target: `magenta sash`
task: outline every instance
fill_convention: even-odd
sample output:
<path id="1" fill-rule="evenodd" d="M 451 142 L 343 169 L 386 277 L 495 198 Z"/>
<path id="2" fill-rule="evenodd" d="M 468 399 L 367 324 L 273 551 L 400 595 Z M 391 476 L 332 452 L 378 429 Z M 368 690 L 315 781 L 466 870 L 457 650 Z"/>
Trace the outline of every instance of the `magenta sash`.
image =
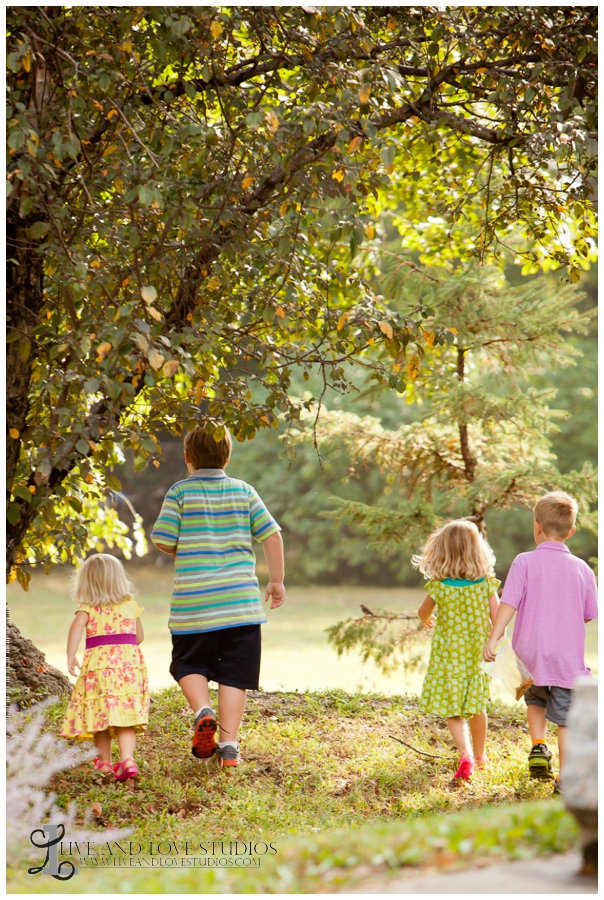
<path id="1" fill-rule="evenodd" d="M 87 637 L 85 647 L 86 650 L 103 645 L 124 644 L 138 645 L 136 634 L 115 634 L 113 635 L 104 635 L 91 637 Z"/>

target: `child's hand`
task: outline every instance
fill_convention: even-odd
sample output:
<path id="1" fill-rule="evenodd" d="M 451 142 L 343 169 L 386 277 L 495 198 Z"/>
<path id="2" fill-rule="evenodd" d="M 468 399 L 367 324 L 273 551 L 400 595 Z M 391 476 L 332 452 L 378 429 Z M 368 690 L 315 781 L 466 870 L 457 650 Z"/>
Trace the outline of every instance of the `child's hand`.
<path id="1" fill-rule="evenodd" d="M 426 628 L 427 629 L 433 629 L 435 626 L 436 622 L 436 618 L 432 616 L 430 618 L 422 622 L 422 627 Z"/>
<path id="2" fill-rule="evenodd" d="M 486 662 L 493 662 L 496 658 L 496 650 L 497 640 L 489 639 L 485 645 L 483 651 L 483 660 Z"/>
<path id="3" fill-rule="evenodd" d="M 273 609 L 281 606 L 285 599 L 285 589 L 283 583 L 269 582 L 266 589 L 265 598 L 265 603 L 272 597 L 270 608 Z"/>
<path id="4" fill-rule="evenodd" d="M 77 673 L 76 669 L 80 669 L 81 672 L 81 666 L 76 656 L 68 656 L 68 671 L 72 676 L 77 677 Z"/>

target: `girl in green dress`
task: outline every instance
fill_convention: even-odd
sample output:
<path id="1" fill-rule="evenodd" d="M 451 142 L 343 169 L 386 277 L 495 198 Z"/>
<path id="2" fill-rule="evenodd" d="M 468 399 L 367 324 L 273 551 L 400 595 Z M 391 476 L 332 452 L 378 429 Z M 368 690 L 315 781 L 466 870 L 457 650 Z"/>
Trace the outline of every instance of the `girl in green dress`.
<path id="1" fill-rule="evenodd" d="M 429 662 L 422 690 L 420 709 L 424 712 L 446 717 L 448 726 L 461 758 L 454 778 L 470 779 L 476 765 L 485 766 L 489 763 L 485 753 L 487 726 L 486 706 L 489 696 L 489 678 L 481 668 L 483 646 L 488 638 L 499 604 L 497 589 L 500 583 L 494 576 L 495 557 L 492 550 L 473 522 L 459 518 L 446 524 L 431 535 L 419 554 L 412 558 L 412 564 L 429 579 L 425 585 L 427 595 L 418 609 L 418 615 L 424 626 L 434 630 Z M 437 619 L 433 614 L 437 606 Z M 468 719 L 471 741 L 468 734 Z"/>

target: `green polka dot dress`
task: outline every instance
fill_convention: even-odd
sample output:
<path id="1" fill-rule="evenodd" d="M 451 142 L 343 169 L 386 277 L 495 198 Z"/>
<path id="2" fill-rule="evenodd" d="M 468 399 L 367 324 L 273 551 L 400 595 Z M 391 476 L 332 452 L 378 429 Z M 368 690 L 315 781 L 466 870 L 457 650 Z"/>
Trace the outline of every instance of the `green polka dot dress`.
<path id="1" fill-rule="evenodd" d="M 422 689 L 420 711 L 446 717 L 460 716 L 467 718 L 484 711 L 489 697 L 489 676 L 481 669 L 482 651 L 491 629 L 489 598 L 498 588 L 500 581 L 492 576 L 475 582 L 460 579 L 430 580 L 425 586 L 427 592 L 437 605 L 437 619 L 433 634 L 429 663 Z"/>

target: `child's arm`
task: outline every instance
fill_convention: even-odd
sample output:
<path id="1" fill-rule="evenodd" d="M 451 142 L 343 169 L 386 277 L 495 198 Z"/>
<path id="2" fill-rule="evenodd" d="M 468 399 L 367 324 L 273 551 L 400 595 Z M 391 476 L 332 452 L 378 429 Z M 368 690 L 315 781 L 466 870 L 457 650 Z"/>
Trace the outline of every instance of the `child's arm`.
<path id="1" fill-rule="evenodd" d="M 514 613 L 516 612 L 516 608 L 502 601 L 499 605 L 489 639 L 485 645 L 483 652 L 483 659 L 488 662 L 494 661 L 496 657 L 496 646 L 498 642 L 503 635 L 507 626 L 513 617 Z"/>
<path id="2" fill-rule="evenodd" d="M 76 656 L 80 641 L 88 619 L 88 613 L 84 611 L 77 611 L 70 627 L 68 635 L 67 648 L 67 664 L 69 673 L 76 678 L 77 674 L 76 668 L 81 670 L 81 666 Z"/>
<path id="3" fill-rule="evenodd" d="M 144 639 L 144 633 L 142 624 L 140 616 L 136 620 L 136 632 L 137 644 L 141 644 Z"/>
<path id="4" fill-rule="evenodd" d="M 285 599 L 285 589 L 283 584 L 284 574 L 284 563 L 283 544 L 280 532 L 275 532 L 264 540 L 262 543 L 263 550 L 269 573 L 269 582 L 266 589 L 265 598 L 266 603 L 272 597 L 270 609 L 276 608 L 282 605 Z"/>
<path id="5" fill-rule="evenodd" d="M 500 603 L 498 594 L 494 592 L 489 598 L 490 616 L 492 624 L 494 624 L 499 607 Z"/>
<path id="6" fill-rule="evenodd" d="M 433 613 L 436 606 L 435 602 L 431 597 L 427 595 L 422 602 L 417 611 L 417 614 L 425 628 L 433 628 L 435 624 Z"/>
<path id="7" fill-rule="evenodd" d="M 161 551 L 176 558 L 176 550 L 174 549 L 158 543 L 155 543 L 155 546 Z"/>

